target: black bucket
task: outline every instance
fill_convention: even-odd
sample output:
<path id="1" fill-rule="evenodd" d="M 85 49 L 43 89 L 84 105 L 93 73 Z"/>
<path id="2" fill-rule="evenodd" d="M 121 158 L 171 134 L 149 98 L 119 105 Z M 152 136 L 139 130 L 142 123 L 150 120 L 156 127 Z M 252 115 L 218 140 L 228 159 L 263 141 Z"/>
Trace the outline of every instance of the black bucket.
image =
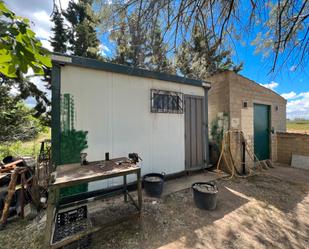
<path id="1" fill-rule="evenodd" d="M 144 187 L 145 190 L 147 195 L 151 197 L 157 197 L 157 198 L 161 196 L 163 189 L 165 173 L 162 172 L 161 174 L 159 173 L 152 173 L 144 175 L 143 179 Z"/>
<path id="2" fill-rule="evenodd" d="M 217 198 L 218 189 L 216 183 L 214 182 L 197 182 L 192 184 L 193 195 L 195 204 L 198 208 L 208 210 L 212 210 L 216 208 Z"/>

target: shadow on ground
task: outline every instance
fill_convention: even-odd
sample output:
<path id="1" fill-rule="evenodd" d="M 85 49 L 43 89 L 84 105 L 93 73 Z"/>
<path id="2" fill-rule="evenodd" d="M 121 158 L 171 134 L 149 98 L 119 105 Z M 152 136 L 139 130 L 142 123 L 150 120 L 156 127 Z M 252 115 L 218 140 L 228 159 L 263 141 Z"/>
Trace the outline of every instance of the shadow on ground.
<path id="1" fill-rule="evenodd" d="M 172 194 L 158 201 L 147 197 L 144 201 L 144 208 L 143 217 L 138 221 L 134 222 L 130 221 L 107 229 L 94 238 L 94 248 L 147 248 L 151 249 L 158 248 L 258 248 L 309 248 L 309 219 L 309 207 L 308 186 L 293 180 L 289 181 L 268 173 L 244 179 L 238 179 L 230 181 L 219 180 L 219 192 L 217 209 L 213 211 L 198 210 L 194 205 L 191 190 L 189 189 Z"/>
<path id="2" fill-rule="evenodd" d="M 183 190 L 166 196 L 161 199 L 144 198 L 143 217 L 105 228 L 104 230 L 92 235 L 92 243 L 89 248 L 100 249 L 139 249 L 174 249 L 191 248 L 246 249 L 253 248 L 266 249 L 270 248 L 287 249 L 309 249 L 309 171 L 302 171 L 294 169 L 277 167 L 271 170 L 265 171 L 261 174 L 244 179 L 236 179 L 228 181 L 218 180 L 219 190 L 217 208 L 213 211 L 205 211 L 196 208 L 193 202 L 192 193 L 190 189 Z M 12 221 L 4 231 L 0 231 L 0 248 L 42 248 L 42 240 L 44 233 L 45 220 L 43 212 L 36 220 L 30 222 L 24 221 Z M 122 197 L 116 197 L 103 202 L 98 202 L 88 207 L 94 214 L 94 223 L 105 223 L 127 213 L 134 210 L 133 206 L 124 203 Z"/>

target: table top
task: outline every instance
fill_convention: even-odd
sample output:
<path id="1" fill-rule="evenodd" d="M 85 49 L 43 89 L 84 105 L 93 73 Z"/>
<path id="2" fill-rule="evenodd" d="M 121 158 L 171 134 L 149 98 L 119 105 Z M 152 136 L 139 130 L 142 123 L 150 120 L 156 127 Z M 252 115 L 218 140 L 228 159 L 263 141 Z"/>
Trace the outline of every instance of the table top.
<path id="1" fill-rule="evenodd" d="M 55 181 L 50 186 L 65 186 L 74 185 L 80 183 L 89 182 L 97 180 L 110 178 L 132 173 L 140 169 L 139 165 L 132 164 L 130 160 L 125 157 L 121 157 L 123 158 L 118 158 L 107 161 L 98 161 L 90 162 L 86 165 L 80 165 L 79 163 L 62 165 L 57 166 Z"/>

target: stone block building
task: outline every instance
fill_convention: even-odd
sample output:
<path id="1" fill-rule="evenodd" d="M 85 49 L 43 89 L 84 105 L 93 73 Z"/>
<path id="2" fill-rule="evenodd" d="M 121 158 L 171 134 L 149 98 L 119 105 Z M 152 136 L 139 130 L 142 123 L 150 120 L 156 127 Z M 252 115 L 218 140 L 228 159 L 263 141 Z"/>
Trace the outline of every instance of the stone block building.
<path id="1" fill-rule="evenodd" d="M 249 79 L 232 71 L 224 71 L 213 76 L 208 79 L 211 83 L 211 88 L 209 92 L 209 124 L 210 138 L 214 138 L 214 131 L 222 124 L 221 117 L 225 119 L 228 124 L 227 130 L 242 131 L 246 137 L 247 143 L 260 160 L 271 159 L 275 162 L 277 158 L 276 139 L 276 132 L 286 132 L 286 105 L 287 101 L 282 97 L 273 91 L 264 87 Z M 240 154 L 240 148 L 232 146 L 232 150 L 236 153 L 236 159 Z M 235 145 L 240 138 L 236 136 L 231 142 Z"/>

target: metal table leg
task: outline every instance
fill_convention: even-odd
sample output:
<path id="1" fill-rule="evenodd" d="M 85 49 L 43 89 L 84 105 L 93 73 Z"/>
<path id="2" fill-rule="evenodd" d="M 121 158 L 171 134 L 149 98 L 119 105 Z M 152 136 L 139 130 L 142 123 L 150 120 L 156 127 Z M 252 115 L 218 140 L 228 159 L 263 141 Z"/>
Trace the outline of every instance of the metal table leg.
<path id="1" fill-rule="evenodd" d="M 124 192 L 124 201 L 127 202 L 127 196 L 128 198 L 127 191 L 127 175 L 124 175 L 123 178 Z"/>
<path id="2" fill-rule="evenodd" d="M 138 203 L 139 211 L 141 214 L 142 208 L 142 188 L 141 175 L 141 171 L 140 168 L 137 172 L 137 185 L 138 199 Z"/>

